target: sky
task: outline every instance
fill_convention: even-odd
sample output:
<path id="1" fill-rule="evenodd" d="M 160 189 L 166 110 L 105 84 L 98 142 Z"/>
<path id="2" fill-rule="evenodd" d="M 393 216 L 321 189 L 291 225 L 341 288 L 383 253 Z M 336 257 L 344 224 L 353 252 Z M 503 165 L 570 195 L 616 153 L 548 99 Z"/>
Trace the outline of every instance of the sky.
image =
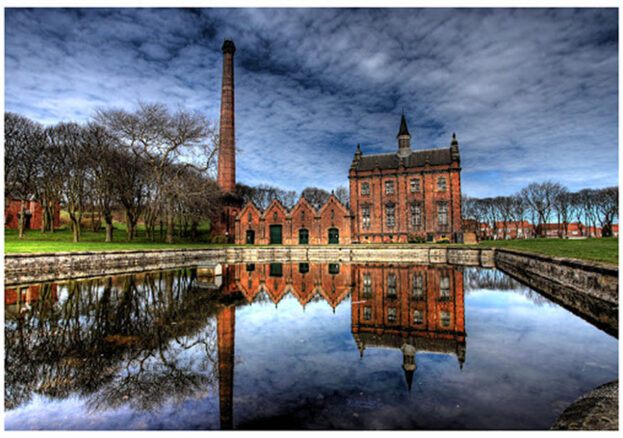
<path id="1" fill-rule="evenodd" d="M 174 8 L 36 9 L 6 8 L 5 13 L 5 111 L 16 112 L 46 125 L 64 121 L 87 122 L 98 108 L 135 108 L 139 100 L 199 111 L 215 122 L 219 119 L 223 40 L 235 41 L 235 114 L 237 151 L 237 181 L 250 185 L 267 184 L 298 191 L 311 186 L 329 190 L 348 185 L 348 170 L 358 143 L 364 154 L 397 152 L 397 136 L 402 110 L 407 120 L 413 150 L 448 147 L 455 131 L 461 154 L 462 193 L 476 197 L 511 195 L 532 182 L 551 180 L 567 186 L 570 191 L 618 185 L 618 11 L 614 9 L 434 9 L 428 8 L 340 9 Z"/>

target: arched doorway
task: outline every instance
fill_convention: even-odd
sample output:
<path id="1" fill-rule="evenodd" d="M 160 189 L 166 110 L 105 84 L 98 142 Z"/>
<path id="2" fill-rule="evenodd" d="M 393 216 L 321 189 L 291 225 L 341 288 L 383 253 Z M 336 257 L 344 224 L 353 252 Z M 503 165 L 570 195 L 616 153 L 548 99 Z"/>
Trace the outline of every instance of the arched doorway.
<path id="1" fill-rule="evenodd" d="M 339 230 L 336 228 L 330 228 L 328 231 L 328 243 L 331 244 L 339 244 Z"/>
<path id="2" fill-rule="evenodd" d="M 255 233 L 254 230 L 247 230 L 246 233 L 246 244 L 254 244 Z"/>
<path id="3" fill-rule="evenodd" d="M 282 225 L 270 225 L 270 244 L 282 244 Z"/>
<path id="4" fill-rule="evenodd" d="M 309 244 L 309 232 L 308 230 L 303 228 L 299 230 L 299 244 Z"/>

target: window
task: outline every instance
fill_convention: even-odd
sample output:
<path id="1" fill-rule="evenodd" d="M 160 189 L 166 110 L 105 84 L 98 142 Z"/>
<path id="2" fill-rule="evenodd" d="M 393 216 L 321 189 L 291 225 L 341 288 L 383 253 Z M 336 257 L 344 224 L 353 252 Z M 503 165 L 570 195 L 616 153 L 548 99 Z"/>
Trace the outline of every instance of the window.
<path id="1" fill-rule="evenodd" d="M 395 308 L 388 308 L 387 311 L 387 318 L 388 322 L 395 322 L 397 319 L 397 309 Z"/>
<path id="2" fill-rule="evenodd" d="M 369 195 L 370 191 L 370 187 L 369 183 L 366 182 L 361 184 L 361 195 Z"/>
<path id="3" fill-rule="evenodd" d="M 414 310 L 413 315 L 413 323 L 416 324 L 422 324 L 423 322 L 423 311 L 419 310 Z"/>
<path id="4" fill-rule="evenodd" d="M 413 227 L 417 227 L 421 226 L 421 205 L 419 204 L 412 204 L 411 207 L 411 223 Z"/>
<path id="5" fill-rule="evenodd" d="M 420 180 L 418 179 L 411 179 L 410 182 L 410 188 L 411 192 L 419 192 L 420 190 Z"/>
<path id="6" fill-rule="evenodd" d="M 363 310 L 363 319 L 366 320 L 371 320 L 372 318 L 372 308 L 370 307 L 364 307 Z"/>
<path id="7" fill-rule="evenodd" d="M 331 220 L 332 219 L 334 219 L 334 210 L 332 209 L 330 213 Z"/>
<path id="8" fill-rule="evenodd" d="M 372 294 L 372 282 L 371 275 L 369 274 L 364 274 L 363 277 L 363 292 L 362 294 L 363 298 L 371 298 Z"/>
<path id="9" fill-rule="evenodd" d="M 328 270 L 329 274 L 339 274 L 340 270 L 340 265 L 338 264 L 329 264 L 328 266 Z"/>
<path id="10" fill-rule="evenodd" d="M 304 221 L 305 219 L 305 213 L 303 210 L 301 213 L 301 221 Z"/>
<path id="11" fill-rule="evenodd" d="M 450 300 L 450 281 L 449 277 L 445 276 L 440 278 L 440 300 L 442 301 L 446 301 Z"/>
<path id="12" fill-rule="evenodd" d="M 443 226 L 448 225 L 448 207 L 446 203 L 442 203 L 438 205 L 438 217 L 439 225 Z"/>
<path id="13" fill-rule="evenodd" d="M 423 279 L 422 275 L 414 275 L 413 280 L 413 298 L 417 300 L 421 300 L 424 298 L 423 289 Z"/>
<path id="14" fill-rule="evenodd" d="M 283 273 L 283 264 L 281 263 L 271 263 L 270 266 L 270 277 L 282 277 Z"/>
<path id="15" fill-rule="evenodd" d="M 386 222 L 387 226 L 391 228 L 395 226 L 395 205 L 387 205 L 386 208 Z"/>
<path id="16" fill-rule="evenodd" d="M 394 274 L 388 274 L 387 279 L 387 297 L 390 298 L 396 298 L 397 294 L 396 289 L 396 275 Z"/>
<path id="17" fill-rule="evenodd" d="M 443 312 L 443 310 L 440 314 L 441 325 L 444 327 L 449 327 L 451 324 L 451 313 L 449 312 Z"/>
<path id="18" fill-rule="evenodd" d="M 386 181 L 385 184 L 385 193 L 388 194 L 393 194 L 394 192 L 394 181 Z"/>
<path id="19" fill-rule="evenodd" d="M 368 206 L 363 206 L 362 209 L 362 225 L 365 229 L 370 227 L 370 207 Z"/>
<path id="20" fill-rule="evenodd" d="M 255 264 L 246 264 L 246 271 L 250 272 L 255 270 Z"/>
<path id="21" fill-rule="evenodd" d="M 447 190 L 447 185 L 446 178 L 444 177 L 440 177 L 437 181 L 437 189 L 441 191 L 443 190 Z"/>
<path id="22" fill-rule="evenodd" d="M 299 273 L 303 274 L 309 272 L 309 264 L 307 263 L 299 263 Z"/>
<path id="23" fill-rule="evenodd" d="M 273 220 L 276 221 L 278 220 L 278 215 L 276 211 L 273 214 Z"/>
<path id="24" fill-rule="evenodd" d="M 252 222 L 252 214 L 250 211 L 248 214 L 248 222 Z"/>

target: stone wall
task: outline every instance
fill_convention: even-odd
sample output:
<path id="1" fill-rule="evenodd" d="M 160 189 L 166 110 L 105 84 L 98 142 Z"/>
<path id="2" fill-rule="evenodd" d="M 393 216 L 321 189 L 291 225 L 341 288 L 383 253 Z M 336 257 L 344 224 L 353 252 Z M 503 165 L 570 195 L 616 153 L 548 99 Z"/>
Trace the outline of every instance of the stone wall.
<path id="1" fill-rule="evenodd" d="M 404 245 L 391 247 L 370 245 L 328 246 L 295 246 L 237 247 L 198 249 L 136 250 L 120 251 L 23 254 L 5 254 L 5 285 L 20 284 L 63 279 L 137 272 L 149 270 L 171 269 L 190 264 L 245 263 L 258 263 L 276 261 L 341 262 L 395 262 L 425 264 L 453 264 L 467 266 L 493 267 L 493 250 L 485 248 L 454 248 L 446 246 L 430 246 Z"/>
<path id="2" fill-rule="evenodd" d="M 618 337 L 618 267 L 600 263 L 548 256 L 507 249 L 496 249 L 494 254 L 495 266 L 500 270 L 523 283 L 613 336 Z"/>

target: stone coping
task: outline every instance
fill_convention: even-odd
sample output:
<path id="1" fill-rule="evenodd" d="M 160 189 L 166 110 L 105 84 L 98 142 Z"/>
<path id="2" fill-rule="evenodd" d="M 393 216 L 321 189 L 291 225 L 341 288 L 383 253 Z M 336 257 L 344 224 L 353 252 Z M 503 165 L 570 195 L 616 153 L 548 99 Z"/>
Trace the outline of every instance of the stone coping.
<path id="1" fill-rule="evenodd" d="M 618 266 L 601 262 L 557 256 L 554 256 L 514 249 L 506 248 L 491 248 L 498 252 L 503 252 L 528 257 L 539 260 L 573 268 L 579 268 L 591 272 L 608 275 L 614 275 L 618 276 Z"/>

